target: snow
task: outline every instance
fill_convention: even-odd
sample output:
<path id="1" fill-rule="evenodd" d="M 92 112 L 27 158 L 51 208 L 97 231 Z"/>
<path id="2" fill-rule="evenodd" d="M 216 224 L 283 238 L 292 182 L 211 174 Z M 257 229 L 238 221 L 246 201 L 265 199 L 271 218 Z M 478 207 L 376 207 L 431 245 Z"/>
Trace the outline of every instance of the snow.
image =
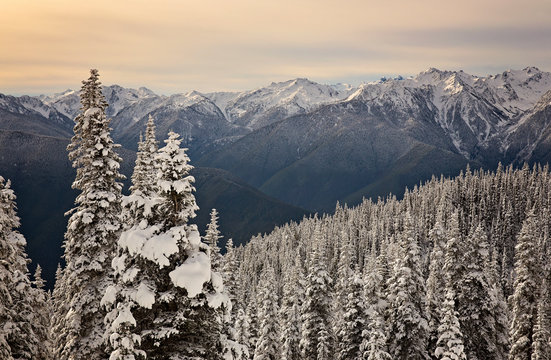
<path id="1" fill-rule="evenodd" d="M 116 331 L 122 323 L 123 324 L 130 324 L 135 326 L 136 325 L 136 321 L 128 307 L 123 307 L 118 309 L 118 315 L 111 325 L 113 330 Z"/>
<path id="2" fill-rule="evenodd" d="M 105 293 L 100 302 L 101 307 L 102 306 L 108 306 L 115 303 L 116 299 L 117 292 L 117 288 L 113 285 L 110 285 L 106 288 Z"/>
<path id="3" fill-rule="evenodd" d="M 102 110 L 99 108 L 95 107 L 91 107 L 85 111 L 83 115 L 86 117 L 91 117 L 96 115 L 102 113 Z"/>
<path id="4" fill-rule="evenodd" d="M 178 252 L 178 243 L 179 237 L 174 236 L 172 232 L 168 230 L 168 232 L 155 235 L 146 240 L 140 252 L 140 255 L 149 260 L 156 262 L 161 268 L 170 264 L 169 256 Z"/>
<path id="5" fill-rule="evenodd" d="M 194 297 L 202 292 L 203 285 L 211 279 L 211 265 L 209 256 L 203 252 L 197 252 L 188 257 L 180 266 L 176 267 L 174 271 L 170 272 L 169 275 L 174 285 L 186 289 L 188 297 Z"/>
<path id="6" fill-rule="evenodd" d="M 169 256 L 178 252 L 178 242 L 181 238 L 183 227 L 175 227 L 164 233 L 156 234 L 159 230 L 158 226 L 153 226 L 143 229 L 138 226 L 133 227 L 133 228 L 122 233 L 119 240 L 119 246 L 127 249 L 131 256 L 138 254 L 144 258 L 154 262 L 161 267 L 170 265 Z"/>
<path id="7" fill-rule="evenodd" d="M 136 303 L 142 307 L 146 308 L 151 309 L 153 304 L 155 303 L 155 294 L 150 287 L 142 282 L 138 287 L 138 288 L 135 294 L 135 299 Z"/>

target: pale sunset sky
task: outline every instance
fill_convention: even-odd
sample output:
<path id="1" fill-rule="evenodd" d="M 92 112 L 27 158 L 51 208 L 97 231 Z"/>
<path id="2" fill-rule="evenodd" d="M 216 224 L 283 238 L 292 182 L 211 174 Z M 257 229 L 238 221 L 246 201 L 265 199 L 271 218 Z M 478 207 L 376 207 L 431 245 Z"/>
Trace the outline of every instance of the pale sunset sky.
<path id="1" fill-rule="evenodd" d="M 532 65 L 551 72 L 551 0 L 545 0 L 413 0 L 276 0 L 160 0 L 154 1 L 130 0 L 0 0 L 0 93 L 18 95 L 52 94 L 69 88 L 77 90 L 92 68 L 99 68 L 102 83 L 136 88 L 143 85 L 162 95 L 191 91 L 247 90 L 298 77 L 305 77 L 317 82 L 358 84 L 385 76 L 412 75 L 431 67 L 449 70 L 460 70 L 479 75 L 495 74 L 510 68 L 517 69 Z"/>

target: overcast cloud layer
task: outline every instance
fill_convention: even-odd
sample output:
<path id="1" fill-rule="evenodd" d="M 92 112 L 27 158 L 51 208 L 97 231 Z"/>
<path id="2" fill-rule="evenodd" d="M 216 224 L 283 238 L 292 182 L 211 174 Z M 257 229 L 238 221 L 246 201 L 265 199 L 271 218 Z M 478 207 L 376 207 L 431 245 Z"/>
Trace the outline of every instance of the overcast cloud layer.
<path id="1" fill-rule="evenodd" d="M 468 72 L 483 75 L 531 65 L 551 71 L 551 0 L 465 0 L 461 1 L 405 0 L 374 1 L 370 0 L 211 0 L 193 1 L 171 0 L 148 1 L 136 0 L 85 1 L 75 0 L 3 0 L 0 15 L 0 92 L 11 94 L 34 94 L 58 92 L 68 88 L 78 88 L 91 67 L 99 68 L 103 83 L 133 87 L 146 86 L 163 95 L 187 91 L 246 90 L 297 77 L 306 77 L 322 83 L 346 82 L 356 84 L 385 76 L 412 75 L 431 67 Z"/>

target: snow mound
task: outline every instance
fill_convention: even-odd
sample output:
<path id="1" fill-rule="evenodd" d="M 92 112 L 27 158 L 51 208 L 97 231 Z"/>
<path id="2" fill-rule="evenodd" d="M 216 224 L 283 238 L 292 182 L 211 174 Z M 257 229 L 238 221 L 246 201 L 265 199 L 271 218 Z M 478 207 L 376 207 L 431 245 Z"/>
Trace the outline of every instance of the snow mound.
<path id="1" fill-rule="evenodd" d="M 188 297 L 194 297 L 202 292 L 203 285 L 211 279 L 211 270 L 210 257 L 205 253 L 199 252 L 193 254 L 186 259 L 184 263 L 177 267 L 169 275 L 174 285 L 183 288 L 187 290 Z"/>

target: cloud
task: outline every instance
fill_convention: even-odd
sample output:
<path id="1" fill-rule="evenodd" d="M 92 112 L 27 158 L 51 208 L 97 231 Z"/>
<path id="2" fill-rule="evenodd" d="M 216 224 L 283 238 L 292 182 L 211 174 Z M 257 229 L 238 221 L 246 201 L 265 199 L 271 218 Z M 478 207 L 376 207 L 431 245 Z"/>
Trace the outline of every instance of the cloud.
<path id="1" fill-rule="evenodd" d="M 154 2 L 142 0 L 94 1 L 43 0 L 4 1 L 0 20 L 0 92 L 11 93 L 51 92 L 78 87 L 92 66 L 99 68 L 105 83 L 117 83 L 128 87 L 147 86 L 160 93 L 173 93 L 196 89 L 202 91 L 248 89 L 295 77 L 308 77 L 318 81 L 350 81 L 356 83 L 385 75 L 414 74 L 431 66 L 477 72 L 535 65 L 545 70 L 551 68 L 551 58 L 547 55 L 551 44 L 550 2 L 527 0 L 522 3 L 510 0 L 465 1 L 457 2 L 426 0 L 408 1 L 336 0 L 206 0 L 202 1 L 164 0 Z"/>

